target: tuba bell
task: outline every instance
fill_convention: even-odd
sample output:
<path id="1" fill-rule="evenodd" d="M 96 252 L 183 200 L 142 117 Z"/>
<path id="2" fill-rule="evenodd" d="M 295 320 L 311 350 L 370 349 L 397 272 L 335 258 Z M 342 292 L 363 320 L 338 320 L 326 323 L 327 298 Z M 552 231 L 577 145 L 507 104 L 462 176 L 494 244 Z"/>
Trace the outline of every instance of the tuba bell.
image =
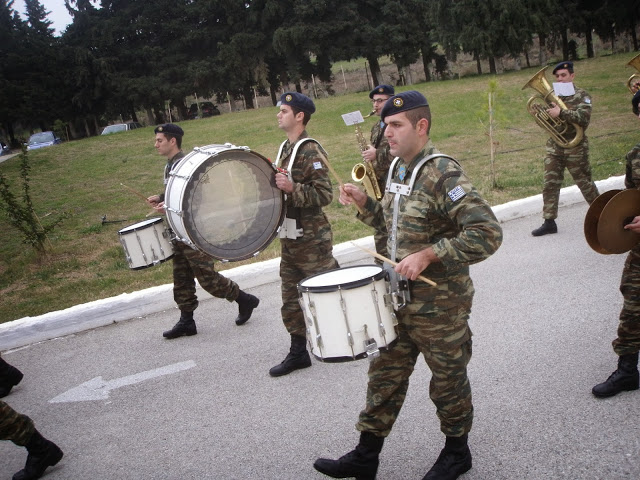
<path id="1" fill-rule="evenodd" d="M 584 129 L 579 125 L 567 122 L 558 118 L 553 118 L 545 111 L 551 107 L 553 102 L 562 109 L 568 109 L 563 101 L 554 93 L 553 89 L 547 80 L 545 72 L 548 67 L 544 67 L 535 74 L 521 89 L 532 88 L 537 91 L 540 95 L 534 95 L 527 101 L 527 109 L 529 114 L 533 116 L 537 124 L 550 133 L 551 137 L 555 143 L 564 148 L 570 148 L 574 147 L 582 140 L 584 133 Z M 573 134 L 571 127 L 576 130 Z"/>
<path id="2" fill-rule="evenodd" d="M 383 196 L 374 170 L 370 163 L 365 161 L 357 164 L 352 168 L 352 180 L 358 183 L 362 183 L 367 194 L 379 201 Z M 368 144 L 360 128 L 360 124 L 356 124 L 356 136 L 361 153 L 368 148 Z M 376 111 L 373 111 L 363 118 L 368 118 Z"/>
<path id="3" fill-rule="evenodd" d="M 640 83 L 640 75 L 634 72 L 627 81 L 627 86 L 630 92 L 634 94 L 638 91 L 638 87 Z M 631 60 L 626 65 L 632 66 L 638 71 L 640 71 L 640 53 Z"/>

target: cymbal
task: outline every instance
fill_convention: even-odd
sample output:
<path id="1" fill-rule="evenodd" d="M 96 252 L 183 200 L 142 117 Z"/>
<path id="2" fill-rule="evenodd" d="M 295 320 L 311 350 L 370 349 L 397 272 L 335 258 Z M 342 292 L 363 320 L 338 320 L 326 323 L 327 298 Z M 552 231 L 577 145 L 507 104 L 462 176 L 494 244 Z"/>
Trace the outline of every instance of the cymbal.
<path id="1" fill-rule="evenodd" d="M 584 226 L 584 233 L 587 242 L 592 249 L 598 253 L 603 254 L 608 254 L 612 253 L 602 247 L 598 238 L 598 223 L 603 210 L 606 205 L 614 196 L 623 190 L 618 189 L 607 191 L 599 195 L 590 205 L 585 217 Z"/>
<path id="2" fill-rule="evenodd" d="M 623 253 L 628 251 L 636 245 L 640 240 L 640 234 L 624 229 L 624 226 L 632 221 L 634 217 L 640 215 L 640 190 L 634 189 L 627 189 L 613 196 L 605 206 L 600 216 L 597 227 L 597 236 L 600 244 L 603 248 L 611 253 Z"/>

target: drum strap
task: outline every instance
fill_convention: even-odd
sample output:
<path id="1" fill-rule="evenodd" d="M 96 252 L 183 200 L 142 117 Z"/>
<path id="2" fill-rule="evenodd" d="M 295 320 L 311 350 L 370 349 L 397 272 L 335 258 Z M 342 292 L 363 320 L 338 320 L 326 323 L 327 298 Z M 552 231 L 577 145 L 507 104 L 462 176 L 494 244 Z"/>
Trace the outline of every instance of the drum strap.
<path id="1" fill-rule="evenodd" d="M 288 176 L 291 181 L 293 181 L 291 174 L 292 167 L 296 157 L 298 150 L 303 143 L 310 141 L 312 141 L 316 143 L 322 148 L 321 144 L 316 140 L 312 138 L 308 137 L 302 139 L 297 142 L 294 147 L 290 156 L 289 161 L 287 168 Z M 281 156 L 285 145 L 287 143 L 287 139 L 280 145 L 276 161 L 276 166 L 281 167 L 282 160 Z"/>

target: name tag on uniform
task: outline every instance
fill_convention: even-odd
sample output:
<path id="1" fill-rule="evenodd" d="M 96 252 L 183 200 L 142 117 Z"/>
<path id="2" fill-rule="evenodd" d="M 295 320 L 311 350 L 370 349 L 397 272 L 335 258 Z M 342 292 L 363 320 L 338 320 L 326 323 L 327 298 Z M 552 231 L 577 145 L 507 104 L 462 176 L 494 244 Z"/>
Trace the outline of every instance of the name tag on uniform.
<path id="1" fill-rule="evenodd" d="M 315 162 L 313 163 L 314 169 L 321 169 L 322 167 L 322 162 Z"/>
<path id="2" fill-rule="evenodd" d="M 448 195 L 453 202 L 455 202 L 466 195 L 465 190 L 459 185 L 452 190 L 448 192 Z"/>

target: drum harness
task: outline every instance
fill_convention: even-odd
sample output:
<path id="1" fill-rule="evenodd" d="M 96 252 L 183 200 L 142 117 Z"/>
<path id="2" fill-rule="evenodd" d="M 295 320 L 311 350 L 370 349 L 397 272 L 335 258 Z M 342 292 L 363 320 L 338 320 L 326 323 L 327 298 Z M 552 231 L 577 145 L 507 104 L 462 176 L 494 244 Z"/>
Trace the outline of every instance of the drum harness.
<path id="1" fill-rule="evenodd" d="M 412 193 L 414 184 L 424 164 L 433 159 L 438 158 L 447 158 L 458 163 L 453 157 L 443 154 L 431 154 L 419 160 L 413 171 L 408 185 L 401 183 L 392 182 L 395 172 L 396 166 L 401 157 L 396 157 L 390 166 L 388 173 L 385 191 L 394 194 L 392 222 L 392 228 L 390 233 L 391 250 L 390 254 L 392 262 L 396 262 L 397 248 L 397 239 L 398 219 L 400 198 L 403 196 L 408 196 Z M 385 263 L 384 268 L 388 272 L 390 279 L 390 295 L 394 310 L 398 311 L 411 301 L 409 282 L 407 278 L 397 273 L 390 264 Z"/>
<path id="2" fill-rule="evenodd" d="M 278 232 L 279 238 L 297 239 L 303 236 L 303 229 L 301 225 L 301 211 L 302 207 L 293 207 L 291 213 L 287 207 L 287 214 Z M 289 180 L 293 182 L 291 171 L 296 158 L 297 152 L 300 146 L 306 142 L 311 141 L 316 143 L 322 148 L 321 144 L 315 139 L 308 137 L 300 140 L 295 144 L 290 156 L 289 162 L 286 170 Z M 276 167 L 281 169 L 282 158 L 281 158 L 287 139 L 280 145 L 276 160 Z M 318 210 L 317 206 L 306 209 L 311 211 Z M 285 193 L 285 199 L 288 197 Z"/>

